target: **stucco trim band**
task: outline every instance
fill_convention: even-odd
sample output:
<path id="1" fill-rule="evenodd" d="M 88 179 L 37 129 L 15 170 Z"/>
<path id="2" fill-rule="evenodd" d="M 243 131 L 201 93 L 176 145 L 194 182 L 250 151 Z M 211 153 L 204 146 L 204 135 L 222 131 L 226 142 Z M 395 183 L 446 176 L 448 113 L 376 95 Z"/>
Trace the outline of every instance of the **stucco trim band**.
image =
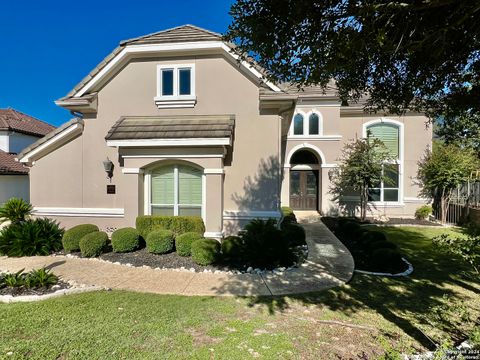
<path id="1" fill-rule="evenodd" d="M 183 139 L 138 139 L 116 140 L 107 140 L 107 146 L 112 147 L 140 147 L 138 146 L 148 147 L 165 146 L 169 147 L 174 146 L 220 146 L 231 145 L 231 138 L 185 138 Z"/>
<path id="2" fill-rule="evenodd" d="M 253 211 L 231 210 L 225 210 L 223 213 L 223 219 L 226 220 L 250 219 L 260 218 L 264 219 L 267 218 L 272 218 L 279 219 L 283 215 L 278 211 Z"/>
<path id="3" fill-rule="evenodd" d="M 124 208 L 78 208 L 56 207 L 34 207 L 33 211 L 33 215 L 40 216 L 81 217 L 99 217 L 120 218 L 124 217 Z"/>

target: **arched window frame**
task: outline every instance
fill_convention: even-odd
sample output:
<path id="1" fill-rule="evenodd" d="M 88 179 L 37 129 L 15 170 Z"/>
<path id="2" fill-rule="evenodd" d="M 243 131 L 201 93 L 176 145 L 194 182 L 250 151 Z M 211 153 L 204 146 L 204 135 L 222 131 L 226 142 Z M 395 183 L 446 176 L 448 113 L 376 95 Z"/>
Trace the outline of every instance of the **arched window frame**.
<path id="1" fill-rule="evenodd" d="M 398 201 L 384 201 L 384 191 L 385 187 L 382 181 L 381 188 L 381 196 L 380 201 L 373 202 L 374 204 L 388 206 L 388 205 L 395 206 L 403 206 L 404 204 L 403 200 L 404 192 L 404 124 L 396 120 L 391 119 L 382 117 L 382 118 L 377 119 L 369 121 L 363 124 L 363 129 L 362 134 L 363 138 L 367 137 L 369 127 L 376 125 L 383 124 L 393 125 L 397 127 L 399 131 L 399 141 L 398 158 L 391 162 L 393 164 L 398 164 L 399 174 Z"/>
<path id="2" fill-rule="evenodd" d="M 179 210 L 180 204 L 179 204 L 178 173 L 179 166 L 185 166 L 194 168 L 202 172 L 201 182 L 202 193 L 201 210 L 201 217 L 205 222 L 206 216 L 206 176 L 203 168 L 195 164 L 187 162 L 169 162 L 163 162 L 151 167 L 144 171 L 144 215 L 152 215 L 152 204 L 151 200 L 152 188 L 152 173 L 156 170 L 162 167 L 173 166 L 174 168 L 174 216 L 179 216 Z"/>
<path id="3" fill-rule="evenodd" d="M 296 110 L 293 115 L 289 132 L 289 137 L 301 137 L 305 138 L 306 137 L 310 138 L 321 137 L 323 136 L 323 117 L 320 111 L 314 109 L 305 113 L 304 111 L 300 110 Z M 310 116 L 313 114 L 318 115 L 319 121 L 319 130 L 318 134 L 309 134 L 310 122 Z M 297 114 L 303 115 L 303 134 L 294 135 L 294 119 Z"/>

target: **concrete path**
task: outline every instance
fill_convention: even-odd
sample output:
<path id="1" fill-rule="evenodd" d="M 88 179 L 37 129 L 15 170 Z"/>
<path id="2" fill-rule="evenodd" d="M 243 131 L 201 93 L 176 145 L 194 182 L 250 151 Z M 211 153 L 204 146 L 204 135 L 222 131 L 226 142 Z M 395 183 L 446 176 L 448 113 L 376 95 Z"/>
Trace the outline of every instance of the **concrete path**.
<path id="1" fill-rule="evenodd" d="M 64 279 L 87 285 L 93 285 L 117 289 L 161 294 L 192 295 L 237 296 L 282 295 L 312 292 L 326 289 L 340 285 L 350 280 L 354 267 L 353 259 L 348 251 L 326 227 L 322 222 L 303 224 L 306 230 L 309 255 L 307 261 L 298 268 L 278 275 L 274 274 L 269 275 L 243 274 L 238 275 L 205 273 L 197 273 L 185 271 L 163 270 L 130 267 L 93 260 L 71 258 L 63 256 L 30 257 L 16 258 L 0 257 L 0 271 L 17 271 L 23 268 L 27 270 L 47 266 Z"/>

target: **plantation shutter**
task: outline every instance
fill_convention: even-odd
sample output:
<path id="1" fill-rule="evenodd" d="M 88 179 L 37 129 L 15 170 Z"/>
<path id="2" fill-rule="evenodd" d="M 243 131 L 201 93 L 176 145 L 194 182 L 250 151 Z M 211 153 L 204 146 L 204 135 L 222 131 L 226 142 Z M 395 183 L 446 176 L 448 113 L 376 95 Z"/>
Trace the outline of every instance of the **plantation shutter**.
<path id="1" fill-rule="evenodd" d="M 380 124 L 374 125 L 367 127 L 371 137 L 381 140 L 385 145 L 393 157 L 398 158 L 399 156 L 399 129 L 397 126 L 389 124 Z"/>
<path id="2" fill-rule="evenodd" d="M 160 168 L 152 173 L 151 180 L 151 200 L 152 204 L 174 204 L 174 170 L 173 166 L 169 166 Z"/>
<path id="3" fill-rule="evenodd" d="M 194 168 L 188 167 L 179 166 L 179 204 L 187 205 L 202 205 L 202 171 Z"/>

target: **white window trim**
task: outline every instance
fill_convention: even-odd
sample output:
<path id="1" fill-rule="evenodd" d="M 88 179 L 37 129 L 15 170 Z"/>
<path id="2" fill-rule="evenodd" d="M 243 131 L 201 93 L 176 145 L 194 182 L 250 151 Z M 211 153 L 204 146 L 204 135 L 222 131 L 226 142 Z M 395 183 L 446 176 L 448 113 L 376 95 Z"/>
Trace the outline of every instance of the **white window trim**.
<path id="1" fill-rule="evenodd" d="M 297 109 L 293 115 L 288 135 L 288 138 L 297 139 L 303 139 L 334 140 L 339 140 L 343 137 L 340 135 L 323 135 L 323 117 L 321 112 L 316 109 L 313 109 L 305 113 L 304 111 Z M 319 116 L 319 134 L 309 134 L 309 127 L 310 117 L 313 113 Z M 303 134 L 294 135 L 294 119 L 297 114 L 303 115 Z"/>
<path id="2" fill-rule="evenodd" d="M 367 138 L 367 131 L 368 127 L 373 125 L 380 124 L 389 124 L 397 126 L 399 129 L 399 155 L 398 159 L 394 163 L 399 164 L 399 185 L 398 202 L 394 202 L 376 201 L 371 203 L 375 206 L 381 207 L 398 206 L 405 206 L 403 201 L 404 197 L 404 123 L 392 119 L 381 117 L 381 118 L 372 120 L 367 122 L 363 124 L 362 134 L 363 138 Z M 383 192 L 381 192 L 381 199 L 383 199 Z"/>
<path id="3" fill-rule="evenodd" d="M 196 204 L 179 204 L 178 174 L 178 168 L 180 164 L 173 164 L 174 168 L 174 204 L 152 204 L 151 199 L 151 182 L 152 170 L 146 171 L 144 175 L 144 204 L 145 202 L 144 211 L 144 215 L 152 215 L 151 209 L 152 205 L 159 206 L 173 206 L 174 210 L 174 216 L 179 216 L 179 209 L 180 205 L 185 206 L 192 206 L 199 207 L 201 212 L 201 216 L 204 222 L 206 221 L 206 178 L 203 173 L 201 179 L 202 183 L 201 185 L 202 191 L 202 201 L 200 205 Z"/>
<path id="4" fill-rule="evenodd" d="M 154 99 L 154 101 L 158 108 L 165 108 L 194 107 L 196 103 L 195 80 L 195 64 L 162 64 L 157 66 L 157 93 Z M 190 84 L 191 94 L 187 95 L 179 95 L 179 69 L 190 69 L 191 73 L 190 80 Z M 173 95 L 162 95 L 162 70 L 173 70 Z"/>

